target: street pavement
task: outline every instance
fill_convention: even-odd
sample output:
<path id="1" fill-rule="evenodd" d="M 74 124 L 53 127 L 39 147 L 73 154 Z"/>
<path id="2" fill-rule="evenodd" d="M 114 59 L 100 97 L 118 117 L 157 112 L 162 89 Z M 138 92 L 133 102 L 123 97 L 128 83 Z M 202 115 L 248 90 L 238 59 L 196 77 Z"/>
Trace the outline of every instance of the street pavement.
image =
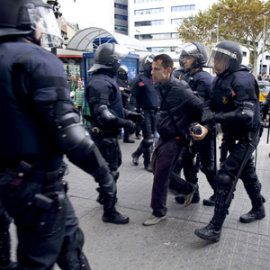
<path id="1" fill-rule="evenodd" d="M 199 172 L 199 181 L 201 200 L 198 204 L 192 204 L 187 207 L 176 203 L 173 194 L 169 193 L 167 203 L 168 209 L 167 218 L 158 224 L 148 227 L 142 226 L 143 221 L 151 215 L 150 203 L 153 175 L 144 169 L 142 156 L 138 166 L 132 165 L 131 154 L 139 146 L 139 139 L 133 144 L 124 143 L 120 140 L 123 162 L 120 168 L 120 177 L 118 181 L 118 198 L 117 209 L 130 217 L 130 223 L 126 225 L 116 225 L 102 222 L 103 208 L 96 202 L 97 194 L 96 190 L 97 185 L 91 176 L 69 163 L 69 174 L 65 177 L 69 184 L 69 194 L 82 229 L 85 235 L 84 251 L 93 270 L 161 270 L 165 269 L 174 270 L 236 270 L 240 269 L 247 270 L 270 270 L 269 197 L 270 181 L 270 160 L 269 156 L 270 148 L 266 141 L 267 130 L 265 129 L 256 153 L 257 158 L 257 173 L 262 184 L 262 193 L 265 198 L 266 217 L 262 220 L 247 224 L 239 223 L 239 216 L 251 210 L 251 204 L 241 181 L 238 182 L 237 189 L 222 230 L 222 235 L 220 241 L 216 243 L 211 243 L 200 239 L 194 235 L 194 229 L 206 226 L 213 215 L 213 207 L 202 206 L 202 199 L 212 195 L 212 191 L 203 174 Z M 218 138 L 216 146 L 220 146 L 220 138 Z M 16 238 L 12 243 L 16 244 Z"/>

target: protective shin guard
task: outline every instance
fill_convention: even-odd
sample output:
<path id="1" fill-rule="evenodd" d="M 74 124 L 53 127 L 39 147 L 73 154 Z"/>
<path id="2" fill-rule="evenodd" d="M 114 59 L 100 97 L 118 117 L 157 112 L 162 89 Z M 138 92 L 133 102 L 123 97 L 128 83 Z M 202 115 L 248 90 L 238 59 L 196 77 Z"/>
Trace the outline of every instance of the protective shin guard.
<path id="1" fill-rule="evenodd" d="M 251 201 L 253 209 L 254 208 L 258 208 L 262 206 L 265 200 L 261 194 L 261 183 L 257 180 L 255 181 L 247 181 L 249 182 L 244 181 L 244 186 L 246 190 Z"/>
<path id="2" fill-rule="evenodd" d="M 195 231 L 195 235 L 196 235 L 202 239 L 215 242 L 219 241 L 221 234 L 222 226 L 226 217 L 227 212 L 228 214 L 227 207 L 226 205 L 225 207 L 225 201 L 228 194 L 228 190 L 222 190 L 218 189 L 217 192 L 217 197 L 215 206 L 214 215 L 209 224 L 205 227 L 201 229 L 196 229 Z"/>
<path id="3" fill-rule="evenodd" d="M 84 242 L 84 237 L 82 232 L 80 228 L 77 229 L 77 230 L 72 236 L 66 237 L 65 241 L 63 245 L 62 251 L 59 257 L 57 262 L 60 268 L 64 270 L 74 269 L 75 270 L 91 270 L 91 268 L 86 257 L 83 252 L 82 249 Z"/>

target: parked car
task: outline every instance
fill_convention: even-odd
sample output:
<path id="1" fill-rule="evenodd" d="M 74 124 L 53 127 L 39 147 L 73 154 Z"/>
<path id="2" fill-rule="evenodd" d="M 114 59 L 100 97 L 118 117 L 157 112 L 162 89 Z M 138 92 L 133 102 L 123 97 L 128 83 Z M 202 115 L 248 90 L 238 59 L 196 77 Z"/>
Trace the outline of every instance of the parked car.
<path id="1" fill-rule="evenodd" d="M 268 81 L 258 81 L 258 84 L 260 92 L 259 94 L 260 94 L 259 100 L 262 102 L 264 102 L 267 95 L 270 90 L 270 82 Z"/>
<path id="2" fill-rule="evenodd" d="M 260 89 L 259 97 L 261 110 L 260 111 L 261 121 L 261 125 L 266 128 L 269 128 L 269 118 L 270 112 L 268 112 L 268 113 L 264 119 L 263 118 L 262 107 L 264 100 L 265 102 L 266 97 L 268 94 L 270 90 L 270 82 L 266 81 L 258 81 L 259 91 Z"/>

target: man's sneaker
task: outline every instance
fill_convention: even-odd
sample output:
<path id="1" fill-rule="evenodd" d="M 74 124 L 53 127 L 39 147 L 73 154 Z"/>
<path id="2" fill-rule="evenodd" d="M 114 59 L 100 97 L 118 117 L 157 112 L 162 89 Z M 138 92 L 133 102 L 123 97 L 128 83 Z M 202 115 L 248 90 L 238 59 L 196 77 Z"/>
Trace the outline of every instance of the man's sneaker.
<path id="1" fill-rule="evenodd" d="M 144 227 L 145 226 L 149 226 L 154 225 L 160 222 L 166 218 L 166 216 L 158 217 L 157 217 L 153 215 L 152 215 L 147 219 L 143 222 Z"/>
<path id="2" fill-rule="evenodd" d="M 120 224 L 125 224 L 129 223 L 129 217 L 121 214 L 115 210 L 114 210 L 110 212 L 109 212 L 105 214 L 104 212 L 102 219 L 102 220 L 107 223 Z"/>
<path id="3" fill-rule="evenodd" d="M 265 209 L 263 205 L 261 207 L 257 208 L 252 208 L 249 212 L 245 214 L 240 217 L 240 222 L 245 223 L 249 223 L 254 221 L 257 220 L 263 219 L 265 216 Z"/>
<path id="4" fill-rule="evenodd" d="M 135 166 L 137 166 L 139 163 L 139 157 L 135 152 L 131 155 L 132 157 L 132 161 Z"/>
<path id="5" fill-rule="evenodd" d="M 198 186 L 193 184 L 189 184 L 192 185 L 192 191 L 188 194 L 184 194 L 185 201 L 184 202 L 184 206 L 187 207 L 191 202 L 193 198 L 196 191 L 198 190 Z"/>
<path id="6" fill-rule="evenodd" d="M 183 194 L 180 194 L 175 196 L 175 201 L 180 204 L 184 204 L 185 200 L 185 198 Z M 195 204 L 199 202 L 200 200 L 200 195 L 198 189 L 194 194 L 193 199 L 192 197 L 191 203 L 194 203 Z"/>
<path id="7" fill-rule="evenodd" d="M 214 193 L 212 196 L 207 199 L 204 199 L 203 201 L 203 205 L 208 206 L 215 206 L 216 196 Z"/>

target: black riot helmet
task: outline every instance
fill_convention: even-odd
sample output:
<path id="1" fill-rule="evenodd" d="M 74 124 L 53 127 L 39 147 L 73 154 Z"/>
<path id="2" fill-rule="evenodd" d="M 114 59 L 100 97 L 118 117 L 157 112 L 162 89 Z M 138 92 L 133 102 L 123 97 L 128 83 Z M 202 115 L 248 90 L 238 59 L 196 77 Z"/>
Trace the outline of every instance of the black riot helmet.
<path id="1" fill-rule="evenodd" d="M 61 45 L 62 41 L 61 33 L 57 22 L 51 6 L 47 4 L 40 0 L 1 0 L 0 19 L 0 38 L 5 37 L 9 37 L 20 36 L 45 47 L 56 47 Z M 38 31 L 39 35 L 36 35 Z"/>
<path id="2" fill-rule="evenodd" d="M 227 72 L 232 72 L 237 71 L 241 69 L 242 57 L 242 52 L 241 48 L 239 44 L 233 41 L 226 40 L 219 43 L 212 49 L 211 55 L 208 62 L 208 66 L 213 68 L 216 69 L 217 75 L 218 73 L 220 74 L 229 71 Z"/>
<path id="3" fill-rule="evenodd" d="M 184 59 L 186 56 L 190 56 L 191 57 L 195 60 L 189 68 L 185 68 L 185 69 L 188 73 L 191 69 L 206 66 L 208 59 L 208 55 L 205 47 L 202 43 L 196 42 L 190 42 L 185 44 L 181 47 L 176 49 L 176 53 L 178 53 L 180 54 L 179 61 L 180 67 L 183 67 L 184 69 Z"/>
<path id="4" fill-rule="evenodd" d="M 120 45 L 113 43 L 107 43 L 100 45 L 97 49 L 94 58 L 95 63 L 90 69 L 88 72 L 93 72 L 102 69 L 106 69 L 112 71 L 115 76 L 120 66 L 119 60 L 123 58 L 128 54 L 128 50 L 124 47 Z"/>
<path id="5" fill-rule="evenodd" d="M 119 79 L 123 80 L 127 80 L 128 76 L 128 70 L 127 66 L 123 65 L 121 65 L 118 70 L 118 74 L 117 75 Z"/>
<path id="6" fill-rule="evenodd" d="M 153 60 L 155 56 L 154 54 L 150 54 L 150 55 L 145 56 L 142 62 L 142 70 L 146 75 L 151 76 L 152 66 Z"/>

